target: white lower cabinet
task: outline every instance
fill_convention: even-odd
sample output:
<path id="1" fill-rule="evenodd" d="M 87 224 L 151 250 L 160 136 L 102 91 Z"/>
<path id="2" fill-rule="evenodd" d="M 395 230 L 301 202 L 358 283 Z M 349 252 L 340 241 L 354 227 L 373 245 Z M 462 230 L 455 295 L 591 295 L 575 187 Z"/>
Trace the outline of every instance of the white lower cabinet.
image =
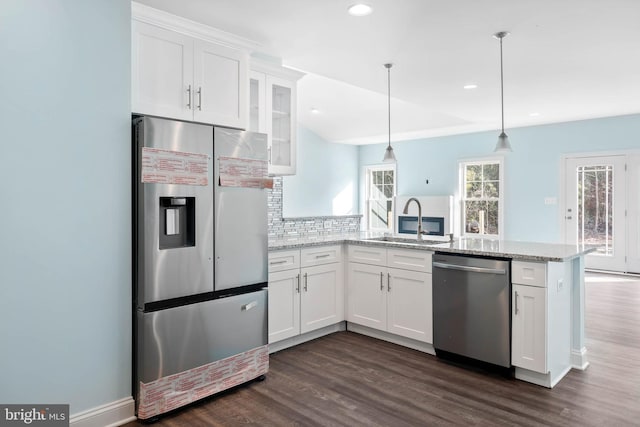
<path id="1" fill-rule="evenodd" d="M 512 284 L 512 365 L 542 373 L 548 372 L 547 363 L 546 324 L 547 319 L 546 306 L 546 294 L 547 288 L 541 287 Z"/>
<path id="2" fill-rule="evenodd" d="M 268 339 L 270 343 L 282 340 L 300 334 L 300 296 L 299 292 L 300 280 L 300 271 L 297 267 L 296 269 L 269 273 L 268 296 Z"/>
<path id="3" fill-rule="evenodd" d="M 344 320 L 344 273 L 341 258 L 341 245 L 325 247 L 273 252 L 269 254 L 269 318 L 268 335 L 269 343 L 273 343 L 340 322 Z"/>
<path id="4" fill-rule="evenodd" d="M 340 322 L 344 320 L 344 295 L 342 262 L 303 268 L 301 268 L 302 289 L 300 293 L 300 333 L 304 333 Z"/>
<path id="5" fill-rule="evenodd" d="M 415 268 L 428 271 L 417 271 L 388 267 L 386 260 L 383 265 L 377 264 L 366 264 L 358 262 L 349 262 L 347 276 L 347 321 L 427 343 L 432 343 L 432 280 L 430 271 L 430 254 L 423 251 L 412 251 L 388 250 L 393 254 L 390 261 L 393 265 L 398 257 L 411 257 L 415 255 L 429 259 Z M 387 260 L 387 250 L 382 248 L 367 248 L 370 259 Z M 356 247 L 350 247 L 350 255 L 355 253 L 355 257 L 349 257 L 349 261 L 363 259 L 357 256 L 363 249 Z"/>
<path id="6" fill-rule="evenodd" d="M 512 365 L 516 367 L 515 374 L 516 378 L 551 388 L 571 369 L 571 308 L 572 262 L 534 262 L 512 261 Z"/>
<path id="7" fill-rule="evenodd" d="M 348 262 L 348 268 L 347 281 L 348 285 L 347 304 L 347 321 L 377 329 L 386 330 L 387 316 L 387 296 L 385 278 L 386 268 L 380 266 Z"/>
<path id="8" fill-rule="evenodd" d="M 432 326 L 432 281 L 431 274 L 420 272 L 388 268 L 387 273 L 388 280 L 387 293 L 387 331 L 392 333 L 428 343 L 433 343 Z"/>

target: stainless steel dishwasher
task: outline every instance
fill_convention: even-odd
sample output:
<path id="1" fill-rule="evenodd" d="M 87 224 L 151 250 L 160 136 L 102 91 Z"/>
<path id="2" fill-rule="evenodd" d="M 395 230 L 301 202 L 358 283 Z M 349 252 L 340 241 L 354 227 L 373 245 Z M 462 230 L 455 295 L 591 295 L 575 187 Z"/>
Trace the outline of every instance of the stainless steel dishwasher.
<path id="1" fill-rule="evenodd" d="M 433 257 L 433 319 L 434 347 L 439 357 L 457 355 L 508 368 L 511 366 L 510 277 L 510 260 L 445 254 L 436 252 Z"/>

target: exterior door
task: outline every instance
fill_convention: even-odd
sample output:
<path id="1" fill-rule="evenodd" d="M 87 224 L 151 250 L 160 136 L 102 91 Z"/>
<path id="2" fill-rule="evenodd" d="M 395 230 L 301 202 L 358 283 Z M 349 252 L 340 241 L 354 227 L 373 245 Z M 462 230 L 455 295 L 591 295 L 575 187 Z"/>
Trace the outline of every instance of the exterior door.
<path id="1" fill-rule="evenodd" d="M 585 258 L 586 268 L 616 271 L 626 271 L 626 217 L 625 204 L 626 188 L 625 155 L 566 158 L 565 163 L 566 194 L 564 211 L 565 225 L 565 244 L 577 245 L 581 248 L 597 248 Z"/>

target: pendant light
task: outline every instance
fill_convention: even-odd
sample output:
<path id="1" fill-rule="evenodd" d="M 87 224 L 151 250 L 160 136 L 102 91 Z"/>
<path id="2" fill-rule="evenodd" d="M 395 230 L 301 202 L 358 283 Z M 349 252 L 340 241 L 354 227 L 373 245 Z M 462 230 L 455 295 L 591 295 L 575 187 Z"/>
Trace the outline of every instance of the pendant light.
<path id="1" fill-rule="evenodd" d="M 384 65 L 388 72 L 388 146 L 386 149 L 383 160 L 384 163 L 396 163 L 396 158 L 394 154 L 393 149 L 391 146 L 391 126 L 390 103 L 391 99 L 390 94 L 390 70 L 393 64 L 388 63 Z"/>
<path id="2" fill-rule="evenodd" d="M 500 71 L 501 93 L 501 121 L 502 125 L 501 130 L 494 152 L 509 152 L 513 151 L 510 144 L 508 137 L 504 131 L 504 100 L 503 77 L 503 65 L 502 44 L 502 40 L 510 33 L 504 31 L 493 34 L 495 38 L 499 39 L 500 43 Z"/>

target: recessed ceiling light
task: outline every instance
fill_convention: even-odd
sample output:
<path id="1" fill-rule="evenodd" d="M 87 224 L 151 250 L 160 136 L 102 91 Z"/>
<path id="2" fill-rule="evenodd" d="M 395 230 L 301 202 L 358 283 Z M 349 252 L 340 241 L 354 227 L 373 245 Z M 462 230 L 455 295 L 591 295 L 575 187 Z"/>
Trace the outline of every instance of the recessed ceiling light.
<path id="1" fill-rule="evenodd" d="M 540 113 L 536 112 L 533 112 L 528 115 L 531 117 L 536 117 L 540 116 Z"/>
<path id="2" fill-rule="evenodd" d="M 477 84 L 468 84 L 463 86 L 464 89 L 476 89 L 478 87 Z"/>
<path id="3" fill-rule="evenodd" d="M 314 114 L 319 114 L 320 112 L 321 111 L 316 108 L 312 108 L 311 107 L 310 112 Z"/>
<path id="4" fill-rule="evenodd" d="M 364 16 L 371 14 L 373 9 L 370 5 L 363 3 L 359 3 L 357 4 L 352 5 L 348 8 L 348 12 L 350 15 L 359 17 Z"/>

